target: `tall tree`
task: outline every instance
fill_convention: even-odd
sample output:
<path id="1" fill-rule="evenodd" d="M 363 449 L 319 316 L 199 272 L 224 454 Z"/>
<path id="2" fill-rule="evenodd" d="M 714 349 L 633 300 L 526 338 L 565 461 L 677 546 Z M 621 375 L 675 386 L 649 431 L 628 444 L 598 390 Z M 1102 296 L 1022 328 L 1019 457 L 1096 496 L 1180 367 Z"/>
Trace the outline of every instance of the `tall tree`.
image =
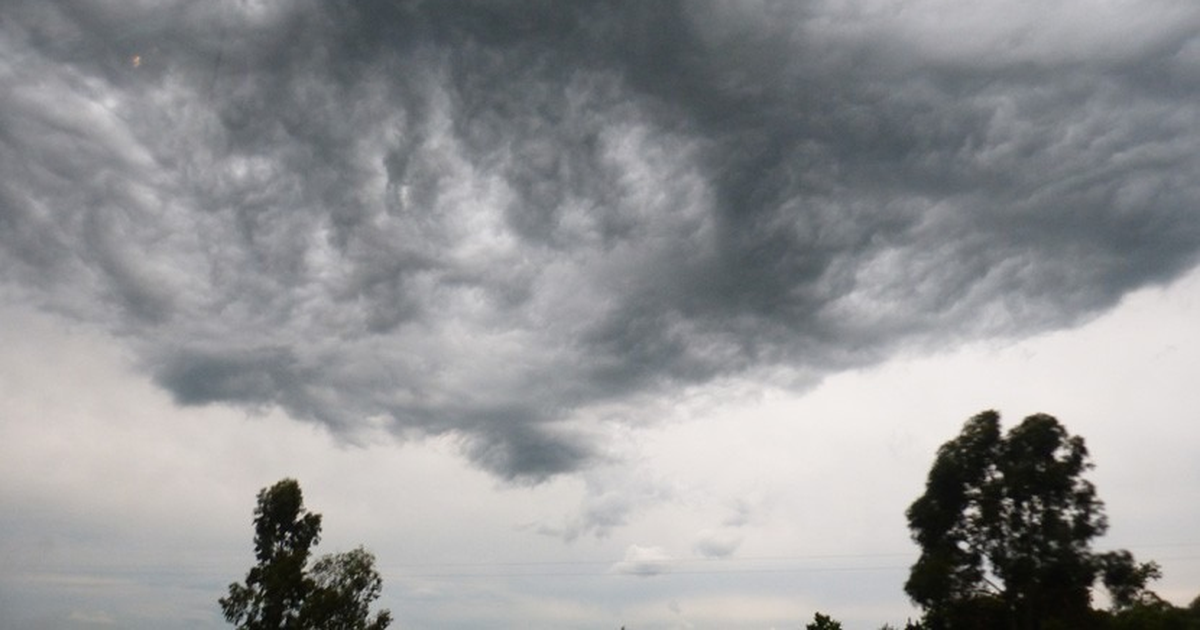
<path id="1" fill-rule="evenodd" d="M 305 509 L 300 485 L 293 479 L 285 479 L 258 492 L 258 502 L 254 512 L 256 565 L 249 570 L 244 583 L 231 583 L 228 595 L 219 600 L 225 619 L 242 630 L 382 630 L 390 623 L 390 613 L 385 610 L 370 619 L 368 606 L 380 595 L 381 579 L 374 568 L 374 557 L 361 548 L 347 553 L 324 556 L 309 571 L 307 566 L 312 547 L 320 541 L 321 516 Z"/>
<path id="2" fill-rule="evenodd" d="M 907 510 L 909 528 L 922 551 L 904 587 L 909 596 L 926 611 L 926 623 L 934 630 L 945 628 L 1002 628 L 1037 629 L 1056 624 L 1086 628 L 1091 615 L 1091 588 L 1099 576 L 1119 600 L 1133 601 L 1158 570 L 1153 563 L 1138 565 L 1127 551 L 1101 554 L 1091 551 L 1092 540 L 1106 531 L 1107 521 L 1093 485 L 1082 476 L 1092 467 L 1083 438 L 1069 435 L 1056 419 L 1043 413 L 1031 416 L 1002 436 L 998 413 L 988 410 L 968 420 L 959 436 L 940 447 L 923 494 Z"/>
<path id="3" fill-rule="evenodd" d="M 302 491 L 296 479 L 285 479 L 260 491 L 254 514 L 256 565 L 249 570 L 244 584 L 230 584 L 228 597 L 219 600 L 226 619 L 242 630 L 271 630 L 299 628 L 301 608 L 311 588 L 310 580 L 304 574 L 311 547 L 320 541 L 321 516 L 307 511 L 303 505 Z"/>

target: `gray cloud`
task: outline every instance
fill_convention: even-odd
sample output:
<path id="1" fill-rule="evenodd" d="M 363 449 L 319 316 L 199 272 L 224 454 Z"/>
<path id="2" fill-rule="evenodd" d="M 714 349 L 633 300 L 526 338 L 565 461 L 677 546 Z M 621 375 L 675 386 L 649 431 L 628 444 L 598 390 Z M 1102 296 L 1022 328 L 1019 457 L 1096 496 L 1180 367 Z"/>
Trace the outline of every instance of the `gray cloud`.
<path id="1" fill-rule="evenodd" d="M 696 534 L 692 548 L 699 557 L 714 559 L 731 557 L 742 542 L 742 537 L 735 533 L 710 530 L 704 530 Z"/>
<path id="2" fill-rule="evenodd" d="M 15 2 L 0 25 L 0 279 L 25 300 L 103 326 L 126 339 L 153 378 L 181 403 L 277 406 L 352 439 L 368 418 L 384 418 L 397 434 L 458 434 L 471 460 L 507 479 L 532 480 L 593 465 L 605 451 L 574 421 L 598 407 L 765 367 L 786 366 L 817 375 L 881 360 L 897 349 L 1070 326 L 1101 312 L 1133 288 L 1170 280 L 1197 262 L 1199 157 L 1200 11 L 1187 3 L 1158 2 L 1150 12 L 1118 7 L 1073 27 L 1065 17 L 1017 11 L 985 29 L 965 9 L 937 21 L 865 2 L 856 11 L 818 3 L 779 9 L 748 3 L 528 3 L 302 3 L 270 8 L 240 3 L 77 4 Z M 1102 34 L 1123 34 L 1118 47 Z"/>
<path id="3" fill-rule="evenodd" d="M 583 496 L 578 506 L 561 518 L 531 523 L 527 526 L 540 534 L 571 542 L 582 536 L 593 536 L 598 539 L 606 538 L 629 521 L 632 516 L 653 507 L 662 507 L 679 501 L 679 490 L 651 473 L 644 459 L 630 448 L 621 453 L 619 448 L 609 448 L 604 459 L 590 462 L 590 467 L 578 475 L 584 486 Z M 596 443 L 606 439 L 611 443 L 626 442 L 619 437 L 611 435 L 603 437 L 592 437 L 589 443 Z"/>

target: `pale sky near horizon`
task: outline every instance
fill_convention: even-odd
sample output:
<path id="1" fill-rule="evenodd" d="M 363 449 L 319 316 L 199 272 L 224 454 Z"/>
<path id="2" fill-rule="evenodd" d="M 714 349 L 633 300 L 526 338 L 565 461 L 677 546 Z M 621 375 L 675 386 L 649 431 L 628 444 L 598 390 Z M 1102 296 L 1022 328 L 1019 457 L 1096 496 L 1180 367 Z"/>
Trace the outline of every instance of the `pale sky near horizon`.
<path id="1" fill-rule="evenodd" d="M 819 610 L 863 630 L 915 616 L 901 589 L 915 553 L 902 512 L 920 493 L 935 451 L 972 414 L 995 407 L 1010 426 L 1031 413 L 1049 412 L 1088 441 L 1112 527 L 1099 548 L 1128 548 L 1165 569 L 1155 591 L 1181 605 L 1200 594 L 1200 387 L 1200 7 L 1182 0 L 1041 3 L 912 1 L 510 3 L 9 2 L 0 25 L 0 626 L 19 628 L 225 628 L 215 601 L 250 565 L 255 492 L 287 475 L 300 480 L 309 507 L 326 518 L 321 553 L 364 545 L 376 554 L 397 628 L 800 628 Z"/>

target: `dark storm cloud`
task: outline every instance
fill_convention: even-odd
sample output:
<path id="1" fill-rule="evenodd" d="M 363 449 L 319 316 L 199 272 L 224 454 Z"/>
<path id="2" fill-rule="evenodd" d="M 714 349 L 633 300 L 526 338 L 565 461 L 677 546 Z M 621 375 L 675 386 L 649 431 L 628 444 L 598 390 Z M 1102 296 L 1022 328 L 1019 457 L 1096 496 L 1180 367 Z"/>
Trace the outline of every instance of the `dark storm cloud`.
<path id="1" fill-rule="evenodd" d="M 814 376 L 879 360 L 899 348 L 1068 326 L 1099 313 L 1136 287 L 1169 280 L 1194 264 L 1199 245 L 1200 11 L 1187 2 L 1115 7 L 1079 19 L 1029 6 L 1002 12 L 988 6 L 937 13 L 931 5 L 881 2 L 766 5 L 747 3 L 159 3 L 11 3 L 0 25 L 0 256 L 5 284 L 42 306 L 100 324 L 126 338 L 156 380 L 184 404 L 274 405 L 351 437 L 381 418 L 399 434 L 459 434 L 468 457 L 503 477 L 532 480 L 586 466 L 604 453 L 579 421 L 613 404 L 759 368 L 786 366 Z"/>

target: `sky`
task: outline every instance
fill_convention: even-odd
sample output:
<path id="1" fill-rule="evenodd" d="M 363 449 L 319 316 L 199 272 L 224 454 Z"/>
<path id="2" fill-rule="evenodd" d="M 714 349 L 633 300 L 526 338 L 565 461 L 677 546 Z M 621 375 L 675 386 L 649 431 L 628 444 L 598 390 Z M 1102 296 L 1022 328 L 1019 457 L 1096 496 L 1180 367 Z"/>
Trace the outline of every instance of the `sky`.
<path id="1" fill-rule="evenodd" d="M 1200 267 L 1200 6 L 1188 0 L 685 2 L 58 2 L 5 0 L 0 40 L 0 627 L 39 628 L 226 628 L 215 601 L 253 562 L 250 522 L 256 491 L 286 476 L 299 479 L 309 508 L 325 516 L 321 553 L 367 546 L 385 579 L 382 600 L 403 628 L 800 628 L 819 610 L 863 630 L 917 616 L 901 589 L 916 554 L 903 511 L 920 494 L 935 451 L 975 412 L 996 408 L 1010 427 L 1028 414 L 1048 412 L 1087 440 L 1112 527 L 1098 548 L 1125 548 L 1164 567 L 1156 591 L 1180 605 L 1200 594 L 1200 417 Z"/>

